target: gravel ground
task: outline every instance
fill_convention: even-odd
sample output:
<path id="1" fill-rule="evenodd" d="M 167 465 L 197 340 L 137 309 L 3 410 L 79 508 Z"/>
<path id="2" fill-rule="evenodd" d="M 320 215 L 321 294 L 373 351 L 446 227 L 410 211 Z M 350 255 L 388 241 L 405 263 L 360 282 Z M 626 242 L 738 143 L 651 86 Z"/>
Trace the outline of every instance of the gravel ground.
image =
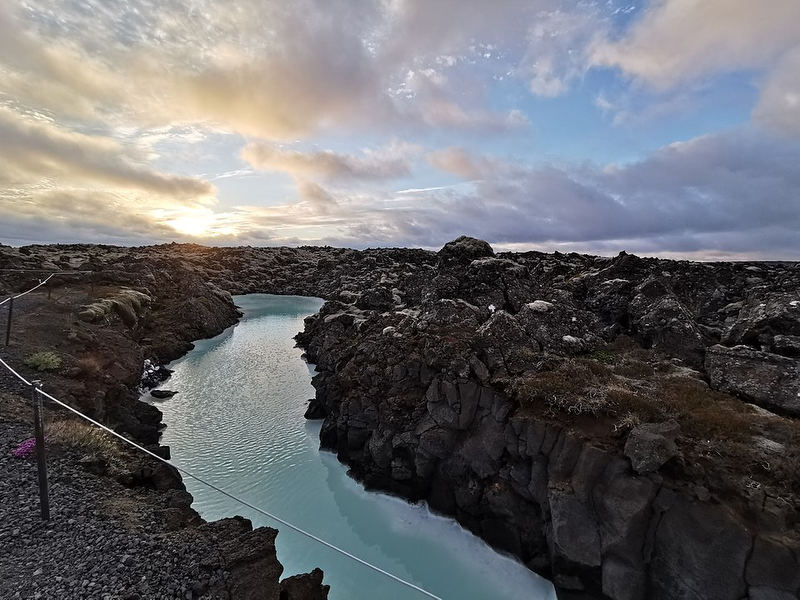
<path id="1" fill-rule="evenodd" d="M 11 455 L 18 443 L 30 437 L 32 428 L 28 424 L 0 421 L 0 577 L 0 598 L 38 598 L 63 600 L 93 598 L 102 599 L 222 598 L 228 595 L 225 591 L 227 575 L 217 557 L 209 556 L 210 542 L 198 528 L 192 527 L 164 534 L 164 515 L 169 512 L 168 495 L 182 492 L 159 492 L 138 488 L 126 488 L 111 478 L 92 474 L 78 464 L 84 456 L 79 452 L 55 448 L 48 453 L 51 513 L 51 520 L 43 523 L 40 518 L 36 464 L 34 457 L 18 458 Z"/>

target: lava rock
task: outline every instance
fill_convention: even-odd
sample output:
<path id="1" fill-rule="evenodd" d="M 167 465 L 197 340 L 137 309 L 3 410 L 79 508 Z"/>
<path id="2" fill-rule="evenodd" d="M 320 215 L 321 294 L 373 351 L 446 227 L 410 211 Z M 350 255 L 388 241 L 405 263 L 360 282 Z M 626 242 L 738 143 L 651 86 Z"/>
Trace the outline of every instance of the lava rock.
<path id="1" fill-rule="evenodd" d="M 733 393 L 761 406 L 800 417 L 800 361 L 775 354 L 755 350 L 746 346 L 737 346 L 729 348 L 716 344 L 707 350 L 705 365 L 712 388 Z"/>
<path id="2" fill-rule="evenodd" d="M 632 467 L 638 473 L 643 474 L 656 471 L 668 461 L 679 454 L 674 439 L 679 430 L 678 424 L 673 421 L 666 423 L 647 423 L 637 426 L 629 433 L 623 453 L 630 459 Z"/>

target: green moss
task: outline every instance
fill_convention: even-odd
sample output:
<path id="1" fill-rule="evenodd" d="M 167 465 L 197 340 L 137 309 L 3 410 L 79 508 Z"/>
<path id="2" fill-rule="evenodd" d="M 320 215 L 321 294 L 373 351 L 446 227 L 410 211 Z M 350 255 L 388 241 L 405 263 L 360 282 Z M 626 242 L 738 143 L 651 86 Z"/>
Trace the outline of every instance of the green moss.
<path id="1" fill-rule="evenodd" d="M 590 358 L 604 364 L 612 364 L 615 362 L 615 358 L 613 354 L 607 350 L 601 349 L 593 352 L 589 354 L 589 358 Z"/>

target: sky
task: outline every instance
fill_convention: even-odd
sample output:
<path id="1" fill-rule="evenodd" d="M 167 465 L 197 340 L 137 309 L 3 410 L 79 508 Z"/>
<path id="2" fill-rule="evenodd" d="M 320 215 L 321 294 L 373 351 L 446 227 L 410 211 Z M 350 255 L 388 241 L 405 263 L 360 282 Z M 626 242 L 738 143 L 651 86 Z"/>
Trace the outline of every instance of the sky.
<path id="1" fill-rule="evenodd" d="M 188 241 L 214 245 L 417 246 L 435 248 L 462 234 L 483 238 L 499 249 L 575 251 L 611 255 L 623 250 L 645 255 L 702 259 L 799 259 L 800 255 L 800 6 L 799 0 L 502 0 L 227 0 L 3 0 L 0 4 L 0 244 L 85 242 L 130 245 Z"/>

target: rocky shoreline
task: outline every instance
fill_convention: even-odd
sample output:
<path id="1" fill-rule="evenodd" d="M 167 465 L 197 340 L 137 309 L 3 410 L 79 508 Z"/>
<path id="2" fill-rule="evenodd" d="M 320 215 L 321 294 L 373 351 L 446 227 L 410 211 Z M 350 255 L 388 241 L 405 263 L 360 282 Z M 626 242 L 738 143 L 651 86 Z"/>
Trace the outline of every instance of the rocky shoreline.
<path id="1" fill-rule="evenodd" d="M 623 253 L 613 259 L 573 254 L 499 253 L 480 240 L 461 237 L 437 252 L 401 249 L 351 250 L 328 248 L 209 248 L 187 245 L 128 248 L 81 246 L 0 247 L 0 267 L 93 269 L 99 303 L 73 302 L 85 308 L 65 355 L 84 358 L 96 348 L 136 341 L 110 366 L 123 386 L 106 381 L 82 381 L 69 366 L 52 378 L 83 407 L 141 440 L 157 434 L 160 417 L 124 392 L 137 384 L 144 357 L 164 363 L 189 348 L 189 341 L 218 332 L 237 318 L 229 293 L 277 293 L 322 296 L 328 301 L 297 338 L 318 370 L 309 416 L 324 418 L 321 439 L 367 485 L 415 500 L 424 499 L 500 549 L 515 554 L 532 569 L 553 579 L 562 595 L 620 599 L 780 599 L 800 597 L 800 458 L 799 449 L 800 265 L 796 263 L 698 263 L 640 258 Z M 8 284 L 22 290 L 26 281 L 14 280 Z"/>
<path id="2" fill-rule="evenodd" d="M 32 432 L 26 390 L 4 370 L 0 375 L 0 418 L 3 434 L 2 482 L 10 498 L 19 496 L 19 503 L 4 503 L 2 536 L 10 548 L 0 560 L 0 596 L 30 598 L 240 598 L 274 600 L 324 600 L 328 591 L 320 571 L 280 579 L 283 569 L 275 554 L 277 530 L 263 526 L 254 530 L 248 520 L 237 517 L 206 524 L 191 507 L 191 500 L 177 471 L 125 447 L 96 440 L 89 429 L 50 406 L 48 430 L 54 430 L 49 460 L 53 519 L 45 525 L 39 520 L 34 466 L 29 459 L 12 458 L 11 451 Z M 160 366 L 192 349 L 191 340 L 217 335 L 240 317 L 229 294 L 208 283 L 188 265 L 175 261 L 114 261 L 115 253 L 102 249 L 103 265 L 81 260 L 83 269 L 94 273 L 56 276 L 47 293 L 32 294 L 16 301 L 12 344 L 3 355 L 29 379 L 43 379 L 44 389 L 165 457 L 170 448 L 158 445 L 162 415 L 156 407 L 138 400 L 140 385 L 154 384 L 161 368 L 143 374 L 145 359 Z M 44 254 L 0 248 L 0 269 L 76 269 Z M 35 285 L 37 273 L 3 272 L 0 295 Z M 43 351 L 58 356 L 58 367 L 40 372 L 24 363 Z"/>

